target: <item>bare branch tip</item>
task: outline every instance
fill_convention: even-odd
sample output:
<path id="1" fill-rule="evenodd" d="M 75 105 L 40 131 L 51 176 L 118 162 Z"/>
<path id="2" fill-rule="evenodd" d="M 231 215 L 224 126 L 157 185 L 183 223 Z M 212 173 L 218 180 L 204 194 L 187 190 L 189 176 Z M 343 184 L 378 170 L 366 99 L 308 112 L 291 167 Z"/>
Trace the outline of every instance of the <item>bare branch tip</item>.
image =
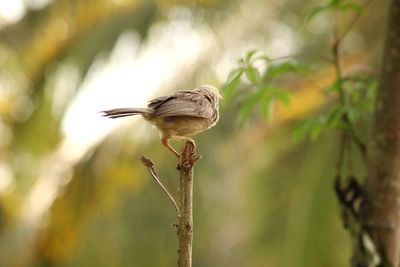
<path id="1" fill-rule="evenodd" d="M 145 166 L 149 168 L 150 168 L 154 166 L 153 162 L 149 159 L 148 159 L 143 156 L 141 156 L 140 159 Z"/>

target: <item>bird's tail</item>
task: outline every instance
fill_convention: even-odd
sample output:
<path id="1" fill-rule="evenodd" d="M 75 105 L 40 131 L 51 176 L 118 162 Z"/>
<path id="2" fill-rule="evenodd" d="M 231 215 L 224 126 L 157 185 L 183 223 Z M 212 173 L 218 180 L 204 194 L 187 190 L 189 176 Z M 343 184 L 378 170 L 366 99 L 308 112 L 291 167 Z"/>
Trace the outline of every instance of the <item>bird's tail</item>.
<path id="1" fill-rule="evenodd" d="M 107 110 L 101 112 L 104 117 L 113 118 L 117 118 L 135 115 L 142 114 L 151 114 L 151 112 L 149 109 L 145 108 L 119 108 L 115 109 Z"/>

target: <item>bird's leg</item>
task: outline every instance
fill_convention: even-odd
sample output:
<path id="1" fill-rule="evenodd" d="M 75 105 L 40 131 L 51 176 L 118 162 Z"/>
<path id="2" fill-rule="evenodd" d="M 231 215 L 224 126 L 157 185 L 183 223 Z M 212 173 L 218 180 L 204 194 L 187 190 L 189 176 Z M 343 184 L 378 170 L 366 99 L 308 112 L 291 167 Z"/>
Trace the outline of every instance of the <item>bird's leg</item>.
<path id="1" fill-rule="evenodd" d="M 180 158 L 180 154 L 173 148 L 169 145 L 169 139 L 165 137 L 162 137 L 161 139 L 161 143 L 171 151 L 178 159 Z"/>

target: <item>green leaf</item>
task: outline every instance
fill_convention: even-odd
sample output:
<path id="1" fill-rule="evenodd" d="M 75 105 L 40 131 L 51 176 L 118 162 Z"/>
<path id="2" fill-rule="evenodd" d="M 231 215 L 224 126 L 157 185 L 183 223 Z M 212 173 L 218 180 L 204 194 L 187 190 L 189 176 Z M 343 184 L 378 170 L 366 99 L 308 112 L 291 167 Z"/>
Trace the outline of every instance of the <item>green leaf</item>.
<path id="1" fill-rule="evenodd" d="M 261 76 L 257 68 L 250 66 L 245 70 L 245 72 L 246 76 L 251 83 L 255 84 L 259 84 L 261 81 Z"/>
<path id="2" fill-rule="evenodd" d="M 343 107 L 339 105 L 337 106 L 336 106 L 328 113 L 326 121 L 326 127 L 330 129 L 336 128 L 341 117 L 344 113 L 345 111 Z"/>
<path id="3" fill-rule="evenodd" d="M 378 82 L 375 78 L 374 80 L 372 80 L 369 84 L 367 88 L 367 98 L 373 100 L 375 100 L 378 89 Z"/>
<path id="4" fill-rule="evenodd" d="M 272 120 L 273 110 L 275 105 L 275 101 L 269 97 L 264 97 L 261 103 L 261 109 L 264 119 L 268 122 L 270 122 Z"/>
<path id="5" fill-rule="evenodd" d="M 239 122 L 244 122 L 244 120 L 248 118 L 251 112 L 254 108 L 255 106 L 261 99 L 259 92 L 255 92 L 257 93 L 252 93 L 246 100 L 243 104 L 239 111 L 238 118 Z"/>
<path id="6" fill-rule="evenodd" d="M 334 7 L 336 7 L 340 6 L 340 4 L 344 1 L 342 0 L 330 0 L 332 1 L 328 4 Z"/>
<path id="7" fill-rule="evenodd" d="M 297 123 L 293 132 L 293 135 L 296 140 L 298 140 L 302 139 L 310 133 L 314 123 L 314 118 L 306 118 L 308 119 L 301 120 L 301 121 Z"/>
<path id="8" fill-rule="evenodd" d="M 345 80 L 343 77 L 342 79 L 338 79 L 336 80 L 330 85 L 324 88 L 324 93 L 327 97 L 328 96 L 333 93 L 336 94 L 338 94 L 340 90 L 340 88 Z"/>
<path id="9" fill-rule="evenodd" d="M 251 50 L 247 52 L 244 59 L 244 63 L 249 64 L 252 62 L 253 57 L 257 52 L 257 50 Z"/>
<path id="10" fill-rule="evenodd" d="M 346 108 L 346 113 L 348 117 L 348 118 L 353 125 L 356 124 L 356 123 L 360 116 L 360 113 L 357 108 L 353 107 L 354 106 L 350 106 Z"/>
<path id="11" fill-rule="evenodd" d="M 279 64 L 271 65 L 267 70 L 265 76 L 267 78 L 273 78 L 289 72 L 306 72 L 307 68 L 305 65 L 296 62 L 290 61 L 289 61 Z"/>
<path id="12" fill-rule="evenodd" d="M 306 15 L 305 17 L 305 21 L 308 22 L 316 16 L 326 11 L 330 11 L 330 9 L 337 9 L 343 11 L 347 11 L 351 10 L 355 12 L 360 13 L 363 11 L 364 7 L 363 5 L 353 2 L 345 2 L 342 0 L 333 0 L 326 4 L 313 7 Z"/>
<path id="13" fill-rule="evenodd" d="M 305 16 L 305 20 L 306 22 L 310 22 L 313 18 L 319 14 L 332 8 L 332 6 L 330 2 L 329 4 L 317 6 L 313 7 Z"/>
<path id="14" fill-rule="evenodd" d="M 311 130 L 310 134 L 308 135 L 310 135 L 310 139 L 313 141 L 315 141 L 321 134 L 323 130 L 323 127 L 322 129 L 321 125 L 315 125 Z"/>
<path id="15" fill-rule="evenodd" d="M 322 115 L 319 115 L 315 120 L 313 127 L 311 130 L 310 137 L 312 141 L 314 141 L 320 136 L 322 132 L 326 130 L 327 119 L 326 116 Z"/>
<path id="16" fill-rule="evenodd" d="M 247 63 L 246 63 L 244 58 L 240 58 L 238 61 L 239 69 L 243 69 L 242 70 L 246 68 Z"/>
<path id="17" fill-rule="evenodd" d="M 291 94 L 289 90 L 285 88 L 273 85 L 274 84 L 269 84 L 262 86 L 258 89 L 262 95 L 263 99 L 266 98 L 264 99 L 276 100 L 285 105 L 288 105 L 290 101 Z"/>
<path id="18" fill-rule="evenodd" d="M 231 99 L 240 82 L 241 77 L 243 73 L 243 70 L 236 70 L 236 73 L 234 72 L 233 78 L 223 86 L 222 90 L 224 95 L 225 102 L 227 102 L 228 103 Z"/>
<path id="19" fill-rule="evenodd" d="M 353 2 L 345 2 L 347 3 L 342 3 L 339 5 L 339 9 L 343 11 L 353 11 L 357 13 L 361 13 L 364 9 L 364 6 L 360 4 Z"/>
<path id="20" fill-rule="evenodd" d="M 286 105 L 288 105 L 290 101 L 290 97 L 291 95 L 289 91 L 287 89 L 283 88 L 276 87 L 273 91 L 273 96 L 283 104 Z"/>
<path id="21" fill-rule="evenodd" d="M 301 139 L 307 136 L 309 136 L 312 141 L 315 141 L 325 129 L 326 122 L 326 118 L 324 116 L 320 116 L 318 117 L 313 117 L 305 119 L 299 122 L 295 128 L 293 132 L 294 138 L 297 140 Z"/>

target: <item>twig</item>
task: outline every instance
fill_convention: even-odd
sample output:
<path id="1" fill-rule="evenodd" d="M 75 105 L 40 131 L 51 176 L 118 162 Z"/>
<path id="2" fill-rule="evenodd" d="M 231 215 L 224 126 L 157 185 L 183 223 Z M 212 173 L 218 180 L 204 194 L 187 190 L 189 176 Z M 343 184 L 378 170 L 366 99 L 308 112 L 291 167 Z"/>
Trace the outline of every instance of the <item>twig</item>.
<path id="1" fill-rule="evenodd" d="M 147 169 L 151 175 L 160 186 L 164 192 L 165 192 L 172 203 L 173 204 L 178 216 L 179 218 L 180 216 L 180 210 L 175 200 L 172 195 L 161 181 L 154 168 L 154 166 L 153 162 L 149 159 L 148 159 L 143 156 L 142 155 L 140 159 Z"/>
<path id="2" fill-rule="evenodd" d="M 358 12 L 353 18 L 351 22 L 349 23 L 347 27 L 339 37 L 338 35 L 337 41 L 339 41 L 343 40 L 353 27 L 360 18 L 363 12 Z M 367 0 L 363 5 L 363 9 L 365 10 L 373 0 Z"/>
<path id="3" fill-rule="evenodd" d="M 269 62 L 273 62 L 280 61 L 288 59 L 303 58 L 308 58 L 315 57 L 319 58 L 323 60 L 331 63 L 333 61 L 333 59 L 323 55 L 312 53 L 298 53 L 294 54 L 290 54 L 283 56 L 269 59 Z"/>
<path id="4" fill-rule="evenodd" d="M 341 105 L 346 106 L 346 99 L 344 89 L 342 85 L 342 80 L 343 76 L 341 66 L 341 61 L 340 46 L 342 41 L 349 31 L 351 27 L 350 27 L 341 35 L 339 35 L 338 28 L 335 24 L 334 33 L 334 38 L 332 46 L 332 52 L 334 59 L 334 65 L 338 81 L 338 85 L 339 97 Z M 366 159 L 366 144 L 362 141 L 349 117 L 346 111 L 342 116 L 342 120 L 347 127 L 352 138 L 355 143 L 359 149 L 365 161 Z M 352 26 L 358 20 L 359 16 L 358 14 L 349 26 Z M 366 5 L 367 5 L 373 0 L 369 0 Z"/>

